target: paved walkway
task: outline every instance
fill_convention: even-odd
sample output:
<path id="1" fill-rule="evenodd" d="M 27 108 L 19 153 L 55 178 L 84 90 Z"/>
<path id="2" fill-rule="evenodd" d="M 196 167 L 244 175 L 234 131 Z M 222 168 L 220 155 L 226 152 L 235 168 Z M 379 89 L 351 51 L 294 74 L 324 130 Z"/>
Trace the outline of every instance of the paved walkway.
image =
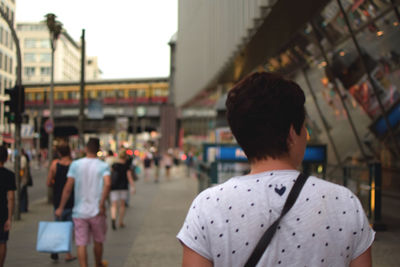
<path id="1" fill-rule="evenodd" d="M 181 266 L 181 247 L 175 236 L 183 223 L 186 212 L 197 192 L 197 181 L 193 178 L 186 178 L 184 168 L 174 169 L 171 181 L 162 180 L 157 184 L 151 181 L 146 182 L 141 179 L 137 184 L 137 193 L 131 200 L 131 205 L 127 210 L 126 223 L 127 227 L 116 231 L 108 230 L 104 256 L 109 262 L 109 266 L 127 267 L 132 266 Z M 45 198 L 30 205 L 30 212 L 23 215 L 22 220 L 14 223 L 8 246 L 8 253 L 5 266 L 28 266 L 32 267 L 47 266 L 78 266 L 78 261 L 66 263 L 61 259 L 56 263 L 51 260 L 48 254 L 35 252 L 38 222 L 42 220 L 52 220 L 52 206 L 45 203 Z M 373 258 L 374 266 L 383 267 L 391 267 L 400 266 L 400 222 L 398 214 L 400 200 L 388 202 L 383 201 L 384 220 L 388 227 L 388 231 L 377 233 L 373 249 Z M 88 251 L 90 266 L 94 266 L 92 250 L 90 247 Z M 76 248 L 73 246 L 73 253 L 76 254 Z"/>
<path id="2" fill-rule="evenodd" d="M 104 250 L 104 258 L 109 261 L 109 266 L 179 266 L 181 262 L 182 249 L 175 237 L 183 222 L 187 211 L 191 202 L 197 193 L 197 183 L 195 178 L 186 178 L 184 168 L 174 169 L 170 182 L 163 179 L 157 184 L 152 181 L 146 182 L 142 179 L 137 182 L 137 192 L 132 199 L 125 218 L 126 228 L 112 231 L 108 220 L 109 227 Z M 14 222 L 8 245 L 8 252 L 5 266 L 28 266 L 32 267 L 63 266 L 78 266 L 78 261 L 65 263 L 62 256 L 58 262 L 53 262 L 46 253 L 40 253 L 36 251 L 36 244 L 38 221 L 52 221 L 52 205 L 46 204 L 44 198 L 31 205 L 30 212 L 22 215 L 22 221 Z M 94 266 L 92 250 L 90 246 L 88 252 L 90 265 Z M 76 249 L 73 245 L 73 254 L 76 255 Z"/>

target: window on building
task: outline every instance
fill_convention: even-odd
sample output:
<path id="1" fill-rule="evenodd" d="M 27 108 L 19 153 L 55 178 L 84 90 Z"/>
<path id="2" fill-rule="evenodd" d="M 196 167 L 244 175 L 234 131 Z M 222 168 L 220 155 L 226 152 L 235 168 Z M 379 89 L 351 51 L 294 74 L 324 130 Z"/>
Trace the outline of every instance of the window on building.
<path id="1" fill-rule="evenodd" d="M 49 67 L 40 67 L 40 74 L 46 76 L 50 75 L 51 73 L 51 68 Z"/>
<path id="2" fill-rule="evenodd" d="M 3 29 L 4 28 L 0 27 L 0 43 L 3 44 Z"/>
<path id="3" fill-rule="evenodd" d="M 8 57 L 6 54 L 4 57 L 4 70 L 7 71 L 8 71 L 9 63 L 8 65 L 9 61 L 8 63 Z"/>
<path id="4" fill-rule="evenodd" d="M 41 39 L 40 42 L 40 47 L 43 48 L 50 48 L 50 43 L 49 39 Z"/>
<path id="5" fill-rule="evenodd" d="M 33 53 L 25 53 L 24 56 L 24 61 L 27 62 L 34 62 L 36 61 L 35 54 Z"/>
<path id="6" fill-rule="evenodd" d="M 3 65 L 3 54 L 4 53 L 0 52 L 0 69 L 2 69 Z"/>
<path id="7" fill-rule="evenodd" d="M 24 40 L 24 47 L 27 48 L 35 48 L 36 46 L 36 39 L 30 38 L 28 38 Z"/>
<path id="8" fill-rule="evenodd" d="M 5 34 L 5 46 L 8 47 L 9 43 L 8 41 L 9 35 L 8 31 L 5 30 L 4 32 Z"/>
<path id="9" fill-rule="evenodd" d="M 44 53 L 40 54 L 40 62 L 51 62 L 51 54 L 49 53 Z"/>
<path id="10" fill-rule="evenodd" d="M 10 65 L 9 63 L 10 69 L 9 71 L 12 75 L 13 71 L 13 60 L 10 56 Z"/>
<path id="11" fill-rule="evenodd" d="M 24 70 L 25 75 L 27 76 L 31 76 L 35 75 L 35 67 L 25 67 Z"/>

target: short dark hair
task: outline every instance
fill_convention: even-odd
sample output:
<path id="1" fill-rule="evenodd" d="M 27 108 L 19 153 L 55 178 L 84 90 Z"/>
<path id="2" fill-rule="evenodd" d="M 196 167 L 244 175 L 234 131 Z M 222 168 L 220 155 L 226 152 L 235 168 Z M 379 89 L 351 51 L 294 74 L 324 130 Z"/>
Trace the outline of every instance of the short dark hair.
<path id="1" fill-rule="evenodd" d="M 0 162 L 2 163 L 6 162 L 8 158 L 8 154 L 7 147 L 3 145 L 1 145 L 0 148 Z"/>
<path id="2" fill-rule="evenodd" d="M 57 151 L 61 157 L 63 157 L 70 156 L 71 152 L 69 145 L 65 143 L 62 143 L 57 146 Z"/>
<path id="3" fill-rule="evenodd" d="M 100 147 L 100 143 L 98 138 L 90 138 L 87 144 L 87 146 L 88 152 L 96 154 L 99 151 Z"/>
<path id="4" fill-rule="evenodd" d="M 227 113 L 227 119 L 232 132 L 240 146 L 241 146 L 250 162 L 265 159 L 268 157 L 278 158 L 289 152 L 287 141 L 291 124 L 299 136 L 305 119 L 305 96 L 303 91 L 295 82 L 284 79 L 282 75 L 264 72 L 251 74 L 242 80 L 230 90 L 226 101 Z"/>

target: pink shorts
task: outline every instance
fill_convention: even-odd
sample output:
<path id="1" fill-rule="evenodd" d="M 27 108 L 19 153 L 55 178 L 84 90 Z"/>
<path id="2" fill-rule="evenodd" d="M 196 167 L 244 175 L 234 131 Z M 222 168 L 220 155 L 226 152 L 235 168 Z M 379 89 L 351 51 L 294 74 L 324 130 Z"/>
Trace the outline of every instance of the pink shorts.
<path id="1" fill-rule="evenodd" d="M 90 236 L 93 236 L 93 240 L 98 243 L 104 243 L 105 239 L 107 227 L 106 222 L 106 217 L 102 215 L 98 215 L 90 218 L 73 218 L 75 233 L 75 241 L 77 246 L 85 246 L 90 244 Z"/>

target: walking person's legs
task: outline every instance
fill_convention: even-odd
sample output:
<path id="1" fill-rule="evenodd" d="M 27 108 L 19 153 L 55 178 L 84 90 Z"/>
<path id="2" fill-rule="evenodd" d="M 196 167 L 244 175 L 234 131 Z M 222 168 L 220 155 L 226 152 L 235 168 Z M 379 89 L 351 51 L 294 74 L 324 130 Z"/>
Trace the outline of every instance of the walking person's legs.
<path id="1" fill-rule="evenodd" d="M 96 267 L 104 267 L 102 258 L 103 252 L 103 244 L 95 241 L 94 244 L 94 251 Z"/>
<path id="2" fill-rule="evenodd" d="M 105 240 L 105 237 L 107 228 L 106 221 L 106 217 L 103 215 L 97 215 L 97 216 L 89 219 L 90 223 L 90 227 L 92 231 L 94 244 L 94 253 L 96 265 L 98 267 L 108 266 L 106 261 L 102 259 L 103 253 L 103 244 Z"/>
<path id="3" fill-rule="evenodd" d="M 20 197 L 20 211 L 23 212 L 28 212 L 28 198 L 27 189 L 27 185 L 23 185 L 21 188 Z"/>
<path id="4" fill-rule="evenodd" d="M 0 243 L 0 267 L 3 267 L 4 265 L 5 260 L 6 256 L 7 249 L 6 244 L 7 243 Z"/>
<path id="5" fill-rule="evenodd" d="M 78 255 L 78 259 L 79 261 L 80 267 L 86 267 L 88 266 L 87 253 L 86 246 L 77 246 Z"/>
<path id="6" fill-rule="evenodd" d="M 114 230 L 116 230 L 116 222 L 117 212 L 118 200 L 114 200 L 113 202 L 112 200 L 111 209 L 110 207 L 111 211 L 112 228 Z"/>
<path id="7" fill-rule="evenodd" d="M 120 199 L 119 214 L 119 227 L 121 227 L 121 228 L 125 226 L 123 222 L 125 213 L 125 201 L 124 199 Z"/>
<path id="8" fill-rule="evenodd" d="M 119 195 L 117 190 L 114 190 L 110 192 L 110 197 L 111 205 L 110 209 L 111 217 L 112 229 L 115 230 L 116 230 L 116 225 L 117 211 L 118 205 Z"/>
<path id="9" fill-rule="evenodd" d="M 75 240 L 77 247 L 78 260 L 79 260 L 80 267 L 88 267 L 87 252 L 86 246 L 89 244 L 90 221 L 88 219 L 74 218 L 73 217 L 75 236 Z"/>

